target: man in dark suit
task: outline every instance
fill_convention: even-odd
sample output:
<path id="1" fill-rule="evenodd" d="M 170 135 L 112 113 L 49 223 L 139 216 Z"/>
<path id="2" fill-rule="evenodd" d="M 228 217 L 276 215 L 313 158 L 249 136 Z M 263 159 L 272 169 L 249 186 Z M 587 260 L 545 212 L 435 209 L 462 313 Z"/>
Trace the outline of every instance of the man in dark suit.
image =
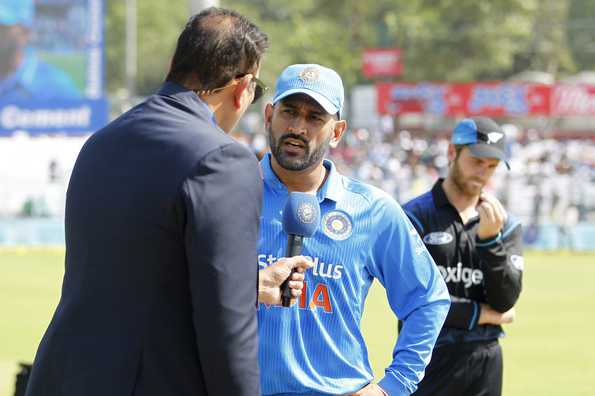
<path id="1" fill-rule="evenodd" d="M 258 77 L 261 57 L 267 46 L 267 37 L 257 27 L 233 11 L 211 8 L 192 17 L 180 35 L 167 80 L 158 92 L 90 137 L 80 152 L 70 180 L 66 206 L 66 262 L 61 300 L 37 353 L 27 395 L 117 396 L 122 395 L 197 396 L 201 395 L 252 396 L 260 395 L 257 359 L 257 294 L 256 249 L 262 188 L 257 160 L 248 150 L 227 135 L 250 104 L 263 93 Z M 260 300 L 270 303 L 279 301 L 279 286 L 294 265 L 301 270 L 308 266 L 304 258 L 293 258 L 271 271 L 260 272 Z M 294 295 L 299 295 L 300 275 L 294 281 Z"/>

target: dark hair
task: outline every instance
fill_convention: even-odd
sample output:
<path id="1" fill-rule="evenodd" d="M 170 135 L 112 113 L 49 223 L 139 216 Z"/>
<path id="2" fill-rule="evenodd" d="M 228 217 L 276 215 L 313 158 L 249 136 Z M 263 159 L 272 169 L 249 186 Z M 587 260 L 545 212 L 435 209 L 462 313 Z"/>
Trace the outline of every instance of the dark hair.
<path id="1" fill-rule="evenodd" d="M 180 83 L 191 77 L 198 82 L 199 86 L 191 88 L 197 90 L 211 90 L 223 86 L 237 76 L 249 73 L 259 65 L 261 57 L 268 46 L 268 36 L 255 25 L 235 11 L 212 7 L 204 10 L 190 18 L 178 39 L 167 80 Z"/>

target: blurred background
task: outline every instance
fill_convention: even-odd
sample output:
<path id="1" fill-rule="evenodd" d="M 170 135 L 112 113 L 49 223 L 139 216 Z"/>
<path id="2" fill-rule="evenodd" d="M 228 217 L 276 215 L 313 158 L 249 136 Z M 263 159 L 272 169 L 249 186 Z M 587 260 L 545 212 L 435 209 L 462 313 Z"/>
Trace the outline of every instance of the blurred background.
<path id="1" fill-rule="evenodd" d="M 593 313 L 595 240 L 595 0 L 367 0 L 219 0 L 0 0 L 0 314 L 0 395 L 12 394 L 18 361 L 30 362 L 59 297 L 64 251 L 64 203 L 69 177 L 80 147 L 93 132 L 152 93 L 162 84 L 178 35 L 191 13 L 212 5 L 236 9 L 259 25 L 269 36 L 271 45 L 262 65 L 261 77 L 272 89 L 279 72 L 291 63 L 317 63 L 337 69 L 346 85 L 346 117 L 350 126 L 341 145 L 330 154 L 342 172 L 381 187 L 401 203 L 429 189 L 437 177 L 446 174 L 446 152 L 450 131 L 456 122 L 467 115 L 488 115 L 504 126 L 508 136 L 512 171 L 499 168 L 490 188 L 523 223 L 530 269 L 535 269 L 535 277 L 527 276 L 527 297 L 521 296 L 520 322 L 510 327 L 511 354 L 519 359 L 506 358 L 505 394 L 595 394 L 595 357 L 587 334 L 578 330 Z M 252 106 L 232 134 L 260 156 L 268 149 L 261 115 L 266 100 Z M 372 325 L 369 333 L 374 370 L 381 376 L 383 364 L 389 361 L 395 329 L 382 327 L 388 338 Z M 387 314 L 381 298 L 366 309 L 382 323 Z M 542 378 L 528 372 L 533 364 L 545 365 Z M 553 363 L 561 354 L 572 364 L 564 369 Z M 566 316 L 562 327 L 554 315 Z M 545 344 L 535 345 L 535 333 Z"/>

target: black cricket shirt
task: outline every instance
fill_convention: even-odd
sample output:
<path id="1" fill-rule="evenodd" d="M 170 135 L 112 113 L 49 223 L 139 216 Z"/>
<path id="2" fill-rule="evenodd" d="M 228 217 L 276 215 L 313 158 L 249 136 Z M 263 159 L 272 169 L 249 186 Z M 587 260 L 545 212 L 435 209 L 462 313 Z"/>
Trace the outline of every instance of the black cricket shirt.
<path id="1" fill-rule="evenodd" d="M 501 231 L 496 237 L 488 240 L 480 240 L 477 236 L 479 217 L 474 217 L 464 224 L 457 210 L 448 200 L 442 186 L 443 179 L 439 179 L 430 191 L 406 203 L 403 207 L 422 238 L 446 282 L 452 301 L 450 310 L 443 328 L 435 346 L 464 342 L 491 341 L 504 335 L 500 325 L 478 325 L 481 303 L 487 304 L 499 312 L 505 312 L 514 306 L 520 294 L 522 286 L 523 259 L 522 252 L 522 229 L 520 221 L 509 214 Z"/>

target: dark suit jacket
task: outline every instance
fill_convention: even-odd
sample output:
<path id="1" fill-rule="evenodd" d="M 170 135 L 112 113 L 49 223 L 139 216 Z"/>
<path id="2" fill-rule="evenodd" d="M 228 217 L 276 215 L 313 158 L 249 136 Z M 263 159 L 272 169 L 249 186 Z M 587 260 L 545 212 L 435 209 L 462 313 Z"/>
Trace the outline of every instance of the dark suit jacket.
<path id="1" fill-rule="evenodd" d="M 262 193 L 262 183 L 256 157 L 216 126 L 212 115 L 194 93 L 172 83 L 165 83 L 161 90 L 90 137 L 79 154 L 69 184 L 66 206 L 66 262 L 61 299 L 37 352 L 27 395 L 117 396 L 121 395 L 198 396 L 202 395 L 253 396 L 260 394 L 257 355 L 256 287 L 257 283 L 256 248 Z"/>

